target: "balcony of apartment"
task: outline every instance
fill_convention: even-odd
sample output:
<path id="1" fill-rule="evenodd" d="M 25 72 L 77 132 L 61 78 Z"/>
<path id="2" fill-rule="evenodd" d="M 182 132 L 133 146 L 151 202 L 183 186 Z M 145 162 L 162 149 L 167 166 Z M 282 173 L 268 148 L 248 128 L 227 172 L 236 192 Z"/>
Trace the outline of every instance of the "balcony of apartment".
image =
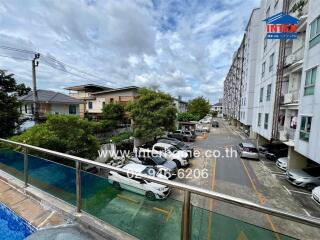
<path id="1" fill-rule="evenodd" d="M 202 188 L 134 172 L 109 164 L 102 163 L 46 149 L 2 139 L 0 139 L 1 146 L 0 151 L 1 178 L 13 182 L 21 188 L 21 192 L 31 193 L 33 197 L 42 202 L 49 203 L 57 210 L 67 214 L 77 222 L 86 223 L 87 227 L 98 234 L 109 234 L 103 239 L 156 239 L 160 240 L 219 239 L 290 239 L 303 238 L 307 235 L 303 232 L 299 234 L 293 233 L 287 228 L 274 227 L 272 220 L 283 226 L 307 227 L 308 231 L 317 231 L 320 227 L 320 223 L 318 219 L 269 207 L 267 202 L 263 205 Z M 127 184 L 110 181 L 110 176 L 116 176 L 117 172 L 121 176 L 132 176 L 140 185 L 152 182 L 157 183 L 158 191 L 163 192 L 168 197 L 161 200 L 148 200 L 144 195 L 139 195 L 138 186 L 125 186 Z M 106 174 L 91 173 L 84 170 L 88 166 L 98 168 L 100 173 Z M 171 189 L 179 190 L 181 194 L 178 199 L 169 195 Z M 63 159 L 68 166 L 56 162 L 52 159 Z M 218 204 L 225 206 L 224 208 L 217 208 Z M 130 187 L 131 191 L 125 190 Z"/>
<path id="2" fill-rule="evenodd" d="M 298 48 L 293 50 L 293 49 L 289 47 L 287 48 L 286 49 L 285 63 L 286 71 L 287 72 L 289 73 L 292 69 L 301 68 L 302 68 L 304 53 L 304 46 L 299 46 Z"/>
<path id="3" fill-rule="evenodd" d="M 284 142 L 288 145 L 290 146 L 294 146 L 295 133 L 296 131 L 297 126 L 298 110 L 288 109 L 283 109 L 280 111 L 279 120 L 279 125 L 278 129 L 279 133 L 279 140 Z"/>

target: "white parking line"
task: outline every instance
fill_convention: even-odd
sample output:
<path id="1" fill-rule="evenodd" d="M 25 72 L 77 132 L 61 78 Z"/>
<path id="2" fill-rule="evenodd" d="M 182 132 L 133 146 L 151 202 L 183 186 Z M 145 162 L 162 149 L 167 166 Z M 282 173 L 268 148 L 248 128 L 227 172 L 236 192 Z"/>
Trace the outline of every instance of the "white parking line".
<path id="1" fill-rule="evenodd" d="M 310 217 L 311 216 L 307 210 L 303 208 L 303 211 Z"/>
<path id="2" fill-rule="evenodd" d="M 287 192 L 291 195 L 293 194 L 290 192 L 288 188 L 283 185 L 283 186 Z"/>
<path id="3" fill-rule="evenodd" d="M 311 194 L 306 192 L 299 191 L 293 190 L 288 190 L 295 193 L 297 193 L 311 196 Z"/>
<path id="4" fill-rule="evenodd" d="M 285 176 L 285 173 L 281 172 L 275 172 L 271 171 L 272 174 L 277 175 Z"/>

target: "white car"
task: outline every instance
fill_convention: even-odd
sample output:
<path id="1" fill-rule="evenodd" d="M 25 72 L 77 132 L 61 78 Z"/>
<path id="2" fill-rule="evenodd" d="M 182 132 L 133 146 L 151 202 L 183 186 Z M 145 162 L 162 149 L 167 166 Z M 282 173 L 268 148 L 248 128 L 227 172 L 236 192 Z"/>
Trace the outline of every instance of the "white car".
<path id="1" fill-rule="evenodd" d="M 320 206 L 320 186 L 315 188 L 312 190 L 312 196 L 313 200 L 319 204 Z"/>
<path id="2" fill-rule="evenodd" d="M 286 171 L 287 169 L 288 161 L 288 157 L 281 157 L 283 158 L 278 158 L 276 162 L 276 166 L 282 170 Z"/>
<path id="3" fill-rule="evenodd" d="M 108 180 L 115 188 L 120 189 L 124 189 L 142 195 L 146 196 L 146 198 L 152 201 L 158 199 L 165 199 L 170 193 L 170 188 L 166 186 L 156 183 L 148 181 L 136 176 L 136 173 L 149 175 L 165 179 L 168 179 L 163 174 L 157 173 L 154 168 L 144 166 L 140 164 L 130 163 L 119 167 L 130 172 L 130 174 L 126 174 L 118 173 L 114 171 L 110 171 L 108 176 Z"/>
<path id="4" fill-rule="evenodd" d="M 149 153 L 153 155 L 159 155 L 163 157 L 176 163 L 177 167 L 179 168 L 183 166 L 187 166 L 189 164 L 188 159 L 188 152 L 183 150 L 180 150 L 174 146 L 170 144 L 166 143 L 161 143 L 161 142 L 153 145 L 152 149 L 139 148 L 139 151 Z"/>

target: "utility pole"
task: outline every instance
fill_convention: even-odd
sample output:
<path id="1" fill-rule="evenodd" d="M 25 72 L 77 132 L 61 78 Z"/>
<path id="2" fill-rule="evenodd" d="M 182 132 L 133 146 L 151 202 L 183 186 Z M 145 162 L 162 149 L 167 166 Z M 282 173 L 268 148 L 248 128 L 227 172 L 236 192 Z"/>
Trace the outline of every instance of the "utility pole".
<path id="1" fill-rule="evenodd" d="M 39 112 L 38 97 L 37 93 L 36 78 L 36 68 L 39 64 L 39 61 L 35 61 L 40 58 L 40 54 L 38 53 L 36 53 L 32 61 L 32 74 L 33 92 L 33 103 L 34 115 L 34 119 L 35 123 L 38 123 L 39 121 Z"/>

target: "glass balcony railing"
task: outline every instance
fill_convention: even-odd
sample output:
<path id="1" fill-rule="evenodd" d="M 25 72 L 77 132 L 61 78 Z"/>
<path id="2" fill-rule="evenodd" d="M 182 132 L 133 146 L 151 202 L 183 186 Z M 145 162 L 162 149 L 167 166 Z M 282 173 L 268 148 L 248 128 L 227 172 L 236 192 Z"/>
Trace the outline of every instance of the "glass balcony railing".
<path id="1" fill-rule="evenodd" d="M 158 179 L 144 175 L 139 175 L 144 179 L 160 183 L 184 191 L 184 200 L 180 201 L 170 198 L 163 200 L 151 201 L 141 195 L 114 187 L 107 178 L 83 171 L 80 164 L 89 164 L 121 173 L 127 173 L 122 169 L 61 153 L 0 139 L 2 141 L 22 147 L 23 153 L 6 148 L 0 148 L 0 169 L 25 182 L 26 187 L 29 184 L 58 198 L 74 206 L 77 212 L 82 211 L 140 239 L 163 239 L 167 240 L 184 239 L 296 239 L 296 234 L 274 226 L 272 220 L 283 223 L 285 227 L 289 220 L 298 226 L 302 224 L 310 225 L 310 228 L 320 227 L 320 223 L 318 219 L 300 216 L 258 205 L 254 203 L 206 190 L 171 181 Z M 67 166 L 36 156 L 27 154 L 28 149 L 41 152 L 59 159 L 68 159 L 76 162 L 75 167 Z M 200 203 L 209 200 L 209 207 Z M 223 204 L 228 206 L 220 208 Z"/>

